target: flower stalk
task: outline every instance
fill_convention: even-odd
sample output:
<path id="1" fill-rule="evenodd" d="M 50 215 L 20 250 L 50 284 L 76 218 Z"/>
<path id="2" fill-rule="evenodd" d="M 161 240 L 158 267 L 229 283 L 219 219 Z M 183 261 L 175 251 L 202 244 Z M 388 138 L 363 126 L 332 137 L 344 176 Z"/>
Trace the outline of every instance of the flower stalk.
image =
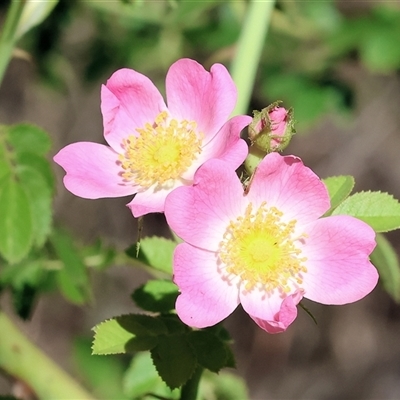
<path id="1" fill-rule="evenodd" d="M 4 312 L 0 312 L 0 367 L 10 375 L 25 382 L 34 392 L 36 396 L 42 400 L 54 400 L 71 399 L 94 400 L 94 397 L 84 389 L 71 377 L 61 369 L 39 349 L 25 337 Z"/>
<path id="2" fill-rule="evenodd" d="M 181 390 L 181 393 L 180 400 L 196 400 L 200 381 L 202 373 L 203 373 L 203 368 L 199 367 L 198 367 L 193 374 L 193 375 L 183 386 Z"/>
<path id="3" fill-rule="evenodd" d="M 238 43 L 236 53 L 231 66 L 231 75 L 237 87 L 238 93 L 238 100 L 232 115 L 245 114 L 249 105 L 259 63 L 275 3 L 274 0 L 265 1 L 253 0 L 249 2 L 248 10 Z"/>
<path id="4" fill-rule="evenodd" d="M 2 81 L 7 68 L 10 61 L 15 42 L 16 32 L 21 15 L 26 2 L 26 0 L 12 0 L 7 13 L 4 25 L 3 30 L 0 36 L 0 85 Z"/>

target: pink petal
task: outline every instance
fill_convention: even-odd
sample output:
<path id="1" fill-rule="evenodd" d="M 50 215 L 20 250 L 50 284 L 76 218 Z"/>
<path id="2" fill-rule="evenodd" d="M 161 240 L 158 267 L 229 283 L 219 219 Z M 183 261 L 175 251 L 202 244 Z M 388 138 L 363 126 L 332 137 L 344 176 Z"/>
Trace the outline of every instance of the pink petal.
<path id="1" fill-rule="evenodd" d="M 266 295 L 265 292 L 257 290 L 252 290 L 251 292 L 241 291 L 240 296 L 241 303 L 244 309 L 258 325 L 269 333 L 279 333 L 285 331 L 290 324 L 294 321 L 297 316 L 297 304 L 301 301 L 303 292 L 299 290 L 294 293 L 283 298 L 281 296 L 277 291 L 273 292 L 270 296 Z"/>
<path id="2" fill-rule="evenodd" d="M 308 270 L 304 279 L 303 286 L 306 298 L 324 304 L 345 304 L 359 300 L 371 292 L 377 284 L 378 274 L 375 268 L 369 261 L 369 256 L 375 246 L 375 234 L 371 227 L 358 219 L 348 216 L 340 215 L 320 219 L 309 225 L 306 232 L 308 236 L 305 240 L 302 253 L 307 259 L 305 264 Z"/>
<path id="3" fill-rule="evenodd" d="M 133 194 L 137 191 L 137 187 L 125 184 L 120 177 L 121 169 L 118 164 L 118 154 L 108 147 L 100 144 L 88 142 L 77 142 L 69 145 L 60 150 L 54 157 L 54 161 L 62 167 L 66 172 L 64 179 L 64 184 L 67 189 L 74 194 L 83 198 L 94 199 L 108 197 L 119 197 Z"/>
<path id="4" fill-rule="evenodd" d="M 289 220 L 296 219 L 300 225 L 313 221 L 323 215 L 330 208 L 330 202 L 327 190 L 323 183 L 313 171 L 305 166 L 299 158 L 292 156 L 282 156 L 277 153 L 269 153 L 261 162 L 258 166 L 249 191 L 248 198 L 258 204 L 266 200 L 269 206 L 275 206 L 284 213 L 284 217 Z"/>
<path id="5" fill-rule="evenodd" d="M 165 213 L 168 224 L 183 240 L 198 247 L 216 251 L 231 218 L 235 218 L 241 214 L 247 203 L 243 196 L 242 186 L 233 169 L 227 163 L 214 159 L 206 162 L 197 172 L 194 179 L 194 185 L 190 187 L 179 187 L 169 194 L 165 203 Z"/>
<path id="6" fill-rule="evenodd" d="M 243 139 L 240 139 L 240 133 L 251 121 L 251 117 L 247 116 L 236 116 L 229 120 L 221 129 L 213 139 L 202 148 L 202 152 L 197 160 L 195 160 L 189 170 L 182 175 L 182 178 L 189 180 L 193 180 L 193 176 L 197 169 L 206 161 L 213 158 L 217 158 L 226 162 L 235 170 L 243 163 L 248 153 L 248 147 L 246 143 Z"/>
<path id="7" fill-rule="evenodd" d="M 142 192 L 138 192 L 133 200 L 127 205 L 130 209 L 132 213 L 136 218 L 149 213 L 160 213 L 164 212 L 165 205 L 165 201 L 168 194 L 176 188 L 183 184 L 179 181 L 175 181 L 174 185 L 168 189 L 162 189 L 156 190 L 154 185 Z"/>
<path id="8" fill-rule="evenodd" d="M 238 304 L 238 289 L 236 285 L 232 285 L 222 279 L 218 272 L 215 253 L 201 250 L 184 243 L 177 245 L 174 255 L 174 281 L 178 286 L 181 292 L 176 303 L 176 311 L 181 320 L 187 325 L 198 328 L 202 328 L 214 325 L 224 319 L 234 311 Z"/>
<path id="9" fill-rule="evenodd" d="M 174 63 L 169 70 L 166 79 L 166 87 L 168 106 L 172 116 L 179 119 L 193 120 L 197 122 L 199 131 L 205 135 L 205 143 L 212 139 L 228 119 L 236 103 L 237 93 L 236 88 L 226 68 L 220 64 L 214 64 L 211 68 L 211 72 L 206 71 L 203 66 L 193 60 L 187 59 L 181 59 Z"/>
<path id="10" fill-rule="evenodd" d="M 161 95 L 150 79 L 143 75 L 131 69 L 120 69 L 113 74 L 107 82 L 107 84 L 102 86 L 101 95 L 101 109 L 103 116 L 104 136 L 108 143 L 118 152 L 120 152 L 122 139 L 130 135 L 136 135 L 136 128 L 142 128 L 147 123 L 153 124 L 155 118 L 161 111 L 166 110 L 166 105 Z"/>

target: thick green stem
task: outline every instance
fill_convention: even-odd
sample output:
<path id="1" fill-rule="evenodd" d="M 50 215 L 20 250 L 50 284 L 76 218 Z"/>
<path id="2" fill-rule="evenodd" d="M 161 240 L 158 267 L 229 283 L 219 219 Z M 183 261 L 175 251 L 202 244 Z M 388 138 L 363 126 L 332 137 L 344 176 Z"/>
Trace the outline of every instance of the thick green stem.
<path id="1" fill-rule="evenodd" d="M 11 58 L 15 42 L 15 34 L 26 0 L 12 0 L 8 10 L 2 33 L 1 32 L 0 39 L 0 85 L 2 81 L 6 70 Z"/>
<path id="2" fill-rule="evenodd" d="M 275 0 L 251 0 L 238 43 L 236 54 L 231 67 L 231 74 L 238 90 L 238 101 L 232 115 L 245 114 L 247 111 L 250 100 L 263 47 L 270 22 Z"/>
<path id="3" fill-rule="evenodd" d="M 198 367 L 191 378 L 187 381 L 185 385 L 182 386 L 180 400 L 196 400 L 198 391 L 198 387 L 200 382 L 201 376 L 203 372 L 203 368 L 199 367 Z"/>
<path id="4" fill-rule="evenodd" d="M 0 369 L 28 384 L 40 400 L 59 400 L 63 399 L 67 400 L 94 400 L 94 397 L 87 392 L 82 388 L 68 375 L 26 338 L 12 322 L 6 314 L 0 311 Z"/>

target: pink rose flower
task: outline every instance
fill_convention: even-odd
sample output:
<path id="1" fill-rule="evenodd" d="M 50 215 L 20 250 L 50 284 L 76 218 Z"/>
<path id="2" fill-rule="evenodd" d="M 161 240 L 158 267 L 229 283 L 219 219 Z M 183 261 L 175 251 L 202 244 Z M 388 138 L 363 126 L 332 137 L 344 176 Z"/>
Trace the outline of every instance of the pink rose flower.
<path id="1" fill-rule="evenodd" d="M 378 280 L 377 270 L 369 261 L 369 255 L 375 247 L 375 233 L 369 225 L 353 217 L 344 215 L 319 218 L 331 207 L 327 189 L 319 178 L 296 157 L 270 153 L 260 162 L 247 195 L 244 194 L 242 185 L 231 166 L 218 160 L 212 160 L 204 164 L 196 173 L 193 187 L 179 187 L 166 198 L 165 214 L 169 225 L 185 242 L 178 245 L 174 254 L 174 280 L 181 292 L 176 303 L 177 313 L 184 323 L 199 329 L 216 324 L 232 313 L 239 303 L 260 327 L 270 333 L 284 332 L 297 316 L 297 305 L 303 297 L 324 304 L 343 304 L 357 301 L 372 291 Z"/>
<path id="2" fill-rule="evenodd" d="M 196 171 L 206 160 L 217 158 L 224 160 L 234 170 L 244 161 L 248 151 L 247 145 L 240 137 L 241 130 L 252 121 L 249 116 L 237 116 L 228 120 L 236 102 L 237 94 L 235 86 L 226 68 L 219 64 L 214 64 L 209 72 L 194 60 L 182 59 L 170 66 L 166 79 L 167 107 L 159 91 L 147 77 L 133 70 L 121 69 L 114 73 L 101 90 L 101 109 L 103 116 L 104 136 L 109 146 L 88 142 L 72 143 L 61 150 L 53 159 L 67 172 L 64 178 L 65 187 L 75 195 L 85 198 L 117 197 L 137 194 L 128 205 L 135 217 L 152 212 L 163 212 L 165 199 L 172 190 L 183 185 L 191 185 Z"/>

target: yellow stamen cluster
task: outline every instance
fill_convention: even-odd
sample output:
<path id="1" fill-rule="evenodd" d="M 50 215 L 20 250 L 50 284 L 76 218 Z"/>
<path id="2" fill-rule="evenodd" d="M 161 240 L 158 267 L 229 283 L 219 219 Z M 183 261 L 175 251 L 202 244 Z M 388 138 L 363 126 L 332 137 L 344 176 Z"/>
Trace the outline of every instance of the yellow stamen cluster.
<path id="1" fill-rule="evenodd" d="M 287 293 L 295 286 L 301 285 L 303 281 L 303 274 L 308 271 L 303 264 L 306 260 L 305 256 L 300 258 L 301 251 L 294 243 L 307 236 L 303 234 L 299 237 L 293 237 L 297 220 L 286 222 L 282 221 L 283 213 L 275 207 L 268 207 L 265 202 L 253 213 L 252 204 L 247 206 L 244 216 L 238 217 L 235 221 L 231 221 L 220 244 L 219 257 L 225 272 L 229 280 L 239 277 L 244 284 L 245 290 L 250 291 L 256 288 L 270 293 L 277 288 L 283 294 Z"/>
<path id="2" fill-rule="evenodd" d="M 125 182 L 132 182 L 144 188 L 148 188 L 156 183 L 158 186 L 167 185 L 179 177 L 186 171 L 201 152 L 202 134 L 196 131 L 197 125 L 195 121 L 178 121 L 169 117 L 165 111 L 156 116 L 154 124 L 147 123 L 144 128 L 136 129 L 139 135 L 137 136 L 132 135 L 123 140 L 122 146 L 125 152 L 118 157 L 123 170 L 121 174 Z"/>

